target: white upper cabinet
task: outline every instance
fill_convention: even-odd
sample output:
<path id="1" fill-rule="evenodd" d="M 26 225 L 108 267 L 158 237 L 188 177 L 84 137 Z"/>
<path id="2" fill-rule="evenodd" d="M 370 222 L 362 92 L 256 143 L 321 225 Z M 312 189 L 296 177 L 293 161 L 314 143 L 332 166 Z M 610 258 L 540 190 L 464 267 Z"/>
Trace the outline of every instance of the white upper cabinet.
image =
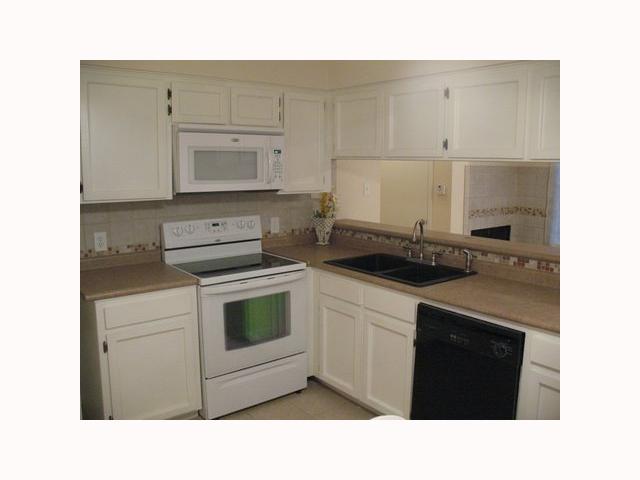
<path id="1" fill-rule="evenodd" d="M 385 96 L 385 156 L 392 157 L 441 157 L 443 152 L 444 126 L 444 87 L 441 80 L 423 80 L 417 82 L 393 84 L 388 87 Z"/>
<path id="2" fill-rule="evenodd" d="M 515 158 L 524 158 L 525 114 L 527 99 L 527 65 L 517 65 L 456 74 L 452 74 L 448 83 L 449 91 L 447 110 L 447 121 L 446 138 L 448 158 Z"/>
<path id="3" fill-rule="evenodd" d="M 248 88 L 231 88 L 231 123 L 235 125 L 252 126 L 281 127 L 282 121 L 282 113 L 281 109 L 282 101 L 282 92 L 277 90 Z"/>
<path id="4" fill-rule="evenodd" d="M 325 96 L 292 93 L 286 93 L 284 103 L 284 113 L 286 153 L 283 192 L 312 192 L 325 191 L 330 188 L 330 160 L 326 153 L 325 146 Z"/>
<path id="5" fill-rule="evenodd" d="M 380 156 L 382 148 L 383 96 L 381 89 L 377 89 L 335 96 L 334 118 L 335 128 L 335 143 L 334 152 L 335 156 L 368 157 Z"/>
<path id="6" fill-rule="evenodd" d="M 229 112 L 229 88 L 212 84 L 184 82 L 172 82 L 172 118 L 174 122 L 217 124 L 228 124 L 230 119 Z"/>
<path id="7" fill-rule="evenodd" d="M 528 159 L 560 159 L 560 68 L 558 63 L 551 64 L 535 65 L 531 67 L 529 82 L 528 126 Z"/>
<path id="8" fill-rule="evenodd" d="M 90 71 L 82 69 L 81 74 L 81 161 L 84 202 L 149 200 L 171 198 L 171 157 L 170 118 L 168 110 L 168 83 L 146 76 L 126 75 L 100 71 Z"/>

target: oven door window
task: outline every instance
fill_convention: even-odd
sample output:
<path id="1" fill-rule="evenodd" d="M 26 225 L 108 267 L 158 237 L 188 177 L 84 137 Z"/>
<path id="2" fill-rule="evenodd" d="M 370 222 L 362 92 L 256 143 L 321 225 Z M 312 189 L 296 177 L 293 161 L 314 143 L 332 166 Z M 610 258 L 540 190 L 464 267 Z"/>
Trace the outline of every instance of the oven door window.
<path id="1" fill-rule="evenodd" d="M 236 301 L 224 304 L 224 315 L 225 349 L 229 351 L 271 341 L 288 336 L 291 332 L 290 292 L 282 292 L 275 294 Z"/>
<path id="2" fill-rule="evenodd" d="M 240 182 L 245 183 L 261 182 L 263 173 L 261 167 L 262 149 L 218 149 L 192 148 L 190 153 L 191 161 L 191 181 L 195 183 L 205 182 L 212 183 Z"/>

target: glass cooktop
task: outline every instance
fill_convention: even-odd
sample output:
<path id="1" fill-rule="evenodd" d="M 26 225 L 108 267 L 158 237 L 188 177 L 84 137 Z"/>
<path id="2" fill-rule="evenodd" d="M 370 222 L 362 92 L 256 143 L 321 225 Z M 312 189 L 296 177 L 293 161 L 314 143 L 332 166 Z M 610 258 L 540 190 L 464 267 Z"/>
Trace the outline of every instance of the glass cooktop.
<path id="1" fill-rule="evenodd" d="M 248 272 L 265 270 L 280 267 L 295 265 L 301 263 L 264 253 L 205 260 L 173 265 L 177 268 L 202 278 L 206 278 L 234 274 Z"/>

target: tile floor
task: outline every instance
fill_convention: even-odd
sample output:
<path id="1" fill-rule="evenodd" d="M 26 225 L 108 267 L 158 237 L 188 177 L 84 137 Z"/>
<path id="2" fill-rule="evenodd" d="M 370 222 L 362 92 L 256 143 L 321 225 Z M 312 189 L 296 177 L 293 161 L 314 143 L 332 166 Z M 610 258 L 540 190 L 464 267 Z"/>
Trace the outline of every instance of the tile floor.
<path id="1" fill-rule="evenodd" d="M 307 388 L 300 393 L 293 393 L 238 412 L 219 418 L 223 420 L 367 420 L 377 415 L 367 410 L 319 383 L 309 379 Z"/>

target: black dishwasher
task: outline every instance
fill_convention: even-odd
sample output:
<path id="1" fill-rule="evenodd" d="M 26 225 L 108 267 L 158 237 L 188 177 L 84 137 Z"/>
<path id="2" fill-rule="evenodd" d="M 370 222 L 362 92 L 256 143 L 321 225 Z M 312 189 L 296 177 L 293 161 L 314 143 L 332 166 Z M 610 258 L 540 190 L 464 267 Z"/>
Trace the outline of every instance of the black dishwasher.
<path id="1" fill-rule="evenodd" d="M 487 420 L 514 419 L 516 414 L 519 382 L 525 336 L 523 332 L 504 327 L 424 304 L 418 304 L 417 329 L 411 419 L 483 419 Z"/>

